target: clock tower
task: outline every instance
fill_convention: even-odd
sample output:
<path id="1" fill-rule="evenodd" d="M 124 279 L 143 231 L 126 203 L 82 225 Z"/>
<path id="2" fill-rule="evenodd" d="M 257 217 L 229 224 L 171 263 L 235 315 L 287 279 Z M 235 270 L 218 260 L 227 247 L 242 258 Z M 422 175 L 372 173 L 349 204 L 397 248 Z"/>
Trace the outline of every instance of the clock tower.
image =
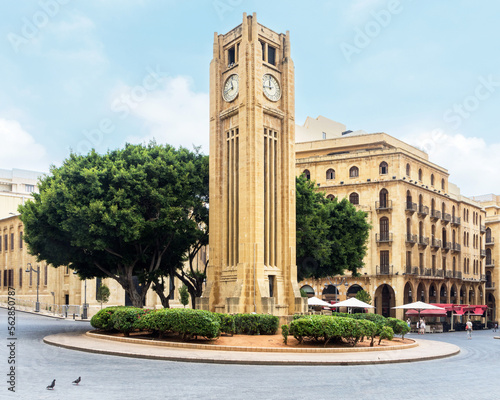
<path id="1" fill-rule="evenodd" d="M 226 313 L 269 313 L 275 315 L 288 315 L 306 310 L 305 299 L 301 298 L 297 283 L 295 209 L 295 174 L 294 66 L 290 56 L 290 32 L 279 34 L 258 23 L 255 12 L 252 16 L 243 15 L 243 23 L 224 35 L 215 34 L 210 72 L 210 222 L 209 262 L 206 288 L 198 303 L 199 308 Z"/>

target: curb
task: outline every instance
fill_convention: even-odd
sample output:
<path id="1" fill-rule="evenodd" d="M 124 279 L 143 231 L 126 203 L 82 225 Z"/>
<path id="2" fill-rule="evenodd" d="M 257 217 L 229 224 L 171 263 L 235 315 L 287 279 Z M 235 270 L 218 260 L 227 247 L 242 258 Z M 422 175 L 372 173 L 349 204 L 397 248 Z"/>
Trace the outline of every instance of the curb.
<path id="1" fill-rule="evenodd" d="M 20 312 L 30 314 L 46 317 L 54 319 L 65 320 L 75 321 L 82 322 L 90 322 L 90 319 L 82 320 L 84 319 L 77 319 L 62 317 L 60 316 L 47 314 L 39 312 L 22 310 L 16 308 L 16 313 Z M 0 305 L 0 308 L 7 309 L 9 309 L 7 307 L 3 306 Z"/>

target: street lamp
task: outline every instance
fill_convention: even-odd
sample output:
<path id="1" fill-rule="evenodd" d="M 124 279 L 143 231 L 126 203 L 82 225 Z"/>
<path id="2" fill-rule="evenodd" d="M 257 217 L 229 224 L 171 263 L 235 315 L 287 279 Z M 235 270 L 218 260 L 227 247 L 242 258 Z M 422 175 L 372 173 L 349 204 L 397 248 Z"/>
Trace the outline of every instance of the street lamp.
<path id="1" fill-rule="evenodd" d="M 35 306 L 35 312 L 39 312 L 40 311 L 39 294 L 39 280 L 40 282 L 39 276 L 40 270 L 39 266 L 37 266 L 37 270 L 33 269 L 31 263 L 29 263 L 28 262 L 26 271 L 27 273 L 34 272 L 37 274 L 37 298 Z"/>
<path id="2" fill-rule="evenodd" d="M 86 299 L 86 289 L 87 285 L 86 282 L 86 277 L 84 280 L 84 300 L 82 312 L 82 319 L 87 319 L 87 315 L 88 305 Z M 75 275 L 78 273 L 75 271 L 72 273 Z"/>

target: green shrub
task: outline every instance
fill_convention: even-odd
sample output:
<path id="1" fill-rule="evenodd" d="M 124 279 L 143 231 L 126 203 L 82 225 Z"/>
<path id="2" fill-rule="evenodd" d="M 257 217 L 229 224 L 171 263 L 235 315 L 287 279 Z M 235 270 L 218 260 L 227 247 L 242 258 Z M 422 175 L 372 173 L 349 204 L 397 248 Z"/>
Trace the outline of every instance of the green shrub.
<path id="1" fill-rule="evenodd" d="M 381 341 L 384 339 L 391 340 L 393 339 L 394 333 L 391 327 L 388 326 L 384 326 L 381 330 L 381 331 L 379 335 L 379 340 L 378 344 L 380 345 Z"/>
<path id="2" fill-rule="evenodd" d="M 286 324 L 284 324 L 281 326 L 283 339 L 285 345 L 287 345 L 287 341 L 289 333 L 289 326 Z"/>
<path id="3" fill-rule="evenodd" d="M 220 324 L 220 329 L 221 333 L 224 333 L 232 335 L 236 332 L 235 321 L 235 316 L 230 314 L 226 314 L 218 313 L 219 320 Z"/>
<path id="4" fill-rule="evenodd" d="M 123 307 L 112 306 L 114 307 L 108 307 L 97 312 L 90 320 L 91 326 L 97 329 L 101 330 L 110 331 L 114 329 L 113 324 L 111 317 L 116 310 Z"/>
<path id="5" fill-rule="evenodd" d="M 398 335 L 402 335 L 403 340 L 404 339 L 404 335 L 410 331 L 410 329 L 405 321 L 400 320 L 395 318 L 387 318 L 386 321 L 386 326 L 388 326 L 392 328 L 394 334 Z"/>
<path id="6" fill-rule="evenodd" d="M 235 329 L 235 333 L 239 334 L 256 335 L 264 334 L 267 335 L 271 335 L 276 334 L 279 326 L 279 318 L 275 316 L 262 314 L 234 314 Z"/>
<path id="7" fill-rule="evenodd" d="M 123 333 L 127 336 L 131 332 L 139 328 L 138 320 L 145 314 L 150 311 L 139 308 L 131 307 L 123 307 L 116 310 L 111 317 L 111 320 L 115 329 Z"/>

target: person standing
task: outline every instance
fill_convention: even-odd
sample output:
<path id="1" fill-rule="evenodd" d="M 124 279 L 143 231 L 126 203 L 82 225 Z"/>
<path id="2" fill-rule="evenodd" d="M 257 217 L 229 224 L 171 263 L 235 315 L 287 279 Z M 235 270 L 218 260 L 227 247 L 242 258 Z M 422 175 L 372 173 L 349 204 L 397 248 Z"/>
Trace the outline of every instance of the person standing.
<path id="1" fill-rule="evenodd" d="M 471 340 L 472 330 L 472 323 L 469 319 L 466 324 L 467 339 Z"/>
<path id="2" fill-rule="evenodd" d="M 411 320 L 408 316 L 407 322 L 406 320 L 408 328 L 409 329 L 408 333 L 412 332 L 411 331 Z"/>
<path id="3" fill-rule="evenodd" d="M 425 333 L 426 323 L 425 325 L 425 320 L 423 317 L 420 324 L 421 332 L 422 330 L 422 335 L 426 334 Z"/>

